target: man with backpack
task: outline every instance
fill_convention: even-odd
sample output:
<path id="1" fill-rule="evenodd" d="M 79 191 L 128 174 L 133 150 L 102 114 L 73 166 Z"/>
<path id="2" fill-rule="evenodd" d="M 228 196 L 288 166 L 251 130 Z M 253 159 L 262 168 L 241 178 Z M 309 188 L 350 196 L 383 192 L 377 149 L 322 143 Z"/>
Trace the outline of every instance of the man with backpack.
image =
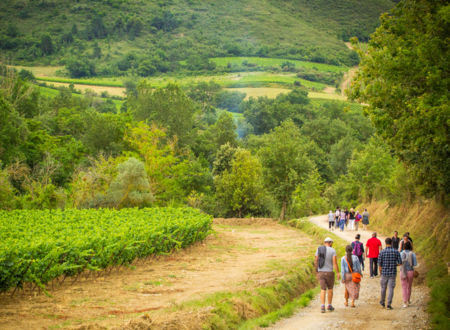
<path id="1" fill-rule="evenodd" d="M 351 245 L 353 249 L 353 255 L 357 256 L 359 260 L 363 271 L 364 271 L 364 246 L 362 242 L 360 242 L 360 234 L 357 234 L 355 237 L 355 241 L 351 243 Z"/>
<path id="2" fill-rule="evenodd" d="M 334 248 L 332 248 L 333 240 L 327 236 L 324 241 L 324 245 L 319 246 L 315 254 L 315 268 L 317 272 L 317 276 L 321 289 L 320 299 L 321 301 L 321 312 L 325 314 L 325 299 L 328 290 L 328 305 L 327 310 L 331 312 L 335 309 L 332 305 L 333 294 L 333 290 L 335 279 L 335 275 L 333 269 L 335 270 L 337 275 L 338 279 L 340 279 L 340 274 L 337 263 L 337 257 L 336 252 Z"/>
<path id="3" fill-rule="evenodd" d="M 402 260 L 400 254 L 396 249 L 392 248 L 392 239 L 388 237 L 385 241 L 386 245 L 386 248 L 380 252 L 378 259 L 379 261 L 379 268 L 381 275 L 380 286 L 381 284 L 381 295 L 380 304 L 384 309 L 385 305 L 386 293 L 387 287 L 389 290 L 387 301 L 387 307 L 385 308 L 392 310 L 392 302 L 394 293 L 394 289 L 396 284 L 397 266 L 402 264 Z"/>

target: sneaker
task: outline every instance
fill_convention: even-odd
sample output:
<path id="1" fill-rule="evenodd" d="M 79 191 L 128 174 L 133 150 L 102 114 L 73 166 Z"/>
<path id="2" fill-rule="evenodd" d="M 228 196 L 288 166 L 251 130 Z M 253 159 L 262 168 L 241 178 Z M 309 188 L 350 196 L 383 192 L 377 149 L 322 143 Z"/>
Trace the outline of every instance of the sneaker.
<path id="1" fill-rule="evenodd" d="M 387 308 L 389 310 L 393 310 L 393 307 L 390 305 L 388 305 Z"/>
<path id="2" fill-rule="evenodd" d="M 383 307 L 381 308 L 385 308 L 385 303 L 380 302 L 380 305 Z"/>
<path id="3" fill-rule="evenodd" d="M 330 312 L 335 310 L 335 309 L 332 305 L 328 305 L 327 310 L 330 311 Z"/>
<path id="4" fill-rule="evenodd" d="M 407 308 L 409 306 L 407 304 L 403 304 L 403 308 Z"/>
<path id="5" fill-rule="evenodd" d="M 321 306 L 321 313 L 325 313 L 325 306 Z"/>

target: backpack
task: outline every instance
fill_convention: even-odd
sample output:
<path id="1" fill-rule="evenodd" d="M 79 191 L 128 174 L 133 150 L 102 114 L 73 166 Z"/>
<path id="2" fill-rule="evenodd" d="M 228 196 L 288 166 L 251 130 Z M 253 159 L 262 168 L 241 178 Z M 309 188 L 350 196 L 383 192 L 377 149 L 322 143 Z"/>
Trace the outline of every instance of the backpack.
<path id="1" fill-rule="evenodd" d="M 327 251 L 326 246 L 320 246 L 318 249 L 318 268 L 322 268 L 323 267 L 325 263 L 326 251 Z"/>
<path id="2" fill-rule="evenodd" d="M 354 242 L 354 247 L 353 254 L 359 257 L 360 255 L 361 257 L 363 253 L 362 250 L 362 243 L 360 242 Z"/>

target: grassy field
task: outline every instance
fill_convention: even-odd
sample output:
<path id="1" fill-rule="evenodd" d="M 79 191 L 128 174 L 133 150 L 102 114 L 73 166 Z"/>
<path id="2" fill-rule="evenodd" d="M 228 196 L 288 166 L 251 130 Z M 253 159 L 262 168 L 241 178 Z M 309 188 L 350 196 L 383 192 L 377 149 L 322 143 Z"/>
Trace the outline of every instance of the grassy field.
<path id="1" fill-rule="evenodd" d="M 338 66 L 326 64 L 295 60 L 285 59 L 272 58 L 250 57 L 220 57 L 216 58 L 212 58 L 211 61 L 215 62 L 219 66 L 225 67 L 229 63 L 231 64 L 242 65 L 244 61 L 250 64 L 255 64 L 259 66 L 268 67 L 278 67 L 285 62 L 288 61 L 295 64 L 296 67 L 302 67 L 310 69 L 315 69 L 320 71 L 333 72 L 344 72 L 348 70 L 348 68 L 344 66 Z"/>

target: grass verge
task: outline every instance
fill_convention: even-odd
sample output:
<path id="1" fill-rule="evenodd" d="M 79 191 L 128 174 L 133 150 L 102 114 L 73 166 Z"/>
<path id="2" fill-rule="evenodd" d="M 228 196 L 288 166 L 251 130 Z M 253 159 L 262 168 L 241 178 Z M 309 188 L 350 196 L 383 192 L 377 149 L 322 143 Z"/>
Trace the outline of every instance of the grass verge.
<path id="1" fill-rule="evenodd" d="M 396 229 L 401 237 L 404 232 L 409 232 L 414 241 L 414 249 L 425 262 L 426 266 L 419 269 L 420 275 L 419 280 L 424 277 L 431 291 L 431 297 L 428 308 L 433 329 L 450 329 L 450 278 L 447 264 L 450 260 L 450 223 L 448 210 L 445 206 L 433 201 L 418 201 L 392 206 L 387 202 L 377 201 L 362 206 L 361 208 L 367 208 L 371 215 L 370 227 L 388 236 Z"/>

